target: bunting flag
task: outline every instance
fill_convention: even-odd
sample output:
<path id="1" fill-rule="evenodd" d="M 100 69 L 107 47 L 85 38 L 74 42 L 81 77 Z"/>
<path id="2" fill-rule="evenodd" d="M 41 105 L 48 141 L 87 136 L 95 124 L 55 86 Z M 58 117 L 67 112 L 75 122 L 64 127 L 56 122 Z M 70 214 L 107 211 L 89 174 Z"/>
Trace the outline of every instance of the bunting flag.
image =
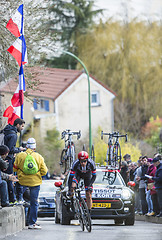
<path id="1" fill-rule="evenodd" d="M 16 12 L 8 22 L 6 26 L 7 29 L 16 37 L 20 37 L 23 33 L 23 5 L 24 4 L 20 5 Z"/>
<path id="2" fill-rule="evenodd" d="M 22 35 L 13 43 L 14 44 L 7 49 L 7 50 L 15 59 L 18 63 L 18 64 L 20 67 L 22 62 L 23 66 L 25 64 L 28 62 L 27 56 L 27 52 L 25 39 L 23 35 Z"/>
<path id="3" fill-rule="evenodd" d="M 23 73 L 23 69 L 22 65 L 21 65 L 19 73 L 19 83 L 17 88 L 11 100 L 12 106 L 14 107 L 18 107 L 22 105 L 23 105 L 24 99 L 25 83 L 24 75 Z"/>
<path id="4" fill-rule="evenodd" d="M 3 115 L 3 117 L 7 117 L 8 119 L 8 123 L 13 124 L 14 120 L 17 118 L 22 118 L 23 120 L 23 104 L 24 100 L 25 82 L 23 70 L 23 66 L 21 65 L 19 73 L 19 83 L 17 88 L 11 100 L 11 103 L 12 105 L 8 107 L 5 111 Z"/>
<path id="5" fill-rule="evenodd" d="M 19 83 L 17 88 L 11 99 L 11 106 L 8 107 L 5 111 L 3 115 L 3 117 L 7 117 L 8 119 L 8 123 L 13 124 L 15 119 L 18 118 L 22 118 L 23 120 L 23 104 L 24 100 L 25 82 L 23 70 L 23 65 L 28 62 L 27 59 L 27 52 L 25 40 L 23 33 L 23 5 L 24 4 L 20 5 L 13 17 L 8 22 L 6 27 L 13 35 L 17 37 L 16 41 L 7 50 L 15 59 L 20 67 L 19 74 Z"/>
<path id="6" fill-rule="evenodd" d="M 20 118 L 20 111 L 19 113 L 20 107 L 18 108 L 14 108 L 11 106 L 10 106 L 4 111 L 3 116 L 3 117 L 7 117 L 8 119 L 8 125 L 10 123 L 12 126 L 14 122 L 17 118 Z"/>

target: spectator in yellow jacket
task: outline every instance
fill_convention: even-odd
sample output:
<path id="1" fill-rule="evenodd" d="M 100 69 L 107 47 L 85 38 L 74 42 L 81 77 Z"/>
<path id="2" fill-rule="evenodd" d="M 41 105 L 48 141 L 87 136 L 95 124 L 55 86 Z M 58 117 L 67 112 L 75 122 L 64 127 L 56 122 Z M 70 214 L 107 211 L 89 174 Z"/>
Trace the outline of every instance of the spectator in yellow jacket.
<path id="1" fill-rule="evenodd" d="M 36 142 L 34 138 L 29 138 L 27 141 L 27 151 L 18 153 L 15 159 L 14 166 L 14 171 L 17 172 L 19 183 L 20 189 L 19 187 L 20 190 L 22 185 L 23 186 L 23 190 L 21 194 L 19 195 L 23 195 L 28 186 L 30 190 L 30 207 L 29 220 L 29 224 L 28 229 L 41 229 L 41 227 L 36 223 L 37 219 L 38 206 L 39 206 L 38 202 L 38 198 L 40 187 L 42 183 L 42 176 L 46 175 L 46 174 L 48 170 L 43 158 L 40 154 L 35 151 L 36 147 Z M 29 153 L 35 160 L 38 167 L 38 171 L 34 174 L 25 174 L 23 171 L 25 159 Z"/>

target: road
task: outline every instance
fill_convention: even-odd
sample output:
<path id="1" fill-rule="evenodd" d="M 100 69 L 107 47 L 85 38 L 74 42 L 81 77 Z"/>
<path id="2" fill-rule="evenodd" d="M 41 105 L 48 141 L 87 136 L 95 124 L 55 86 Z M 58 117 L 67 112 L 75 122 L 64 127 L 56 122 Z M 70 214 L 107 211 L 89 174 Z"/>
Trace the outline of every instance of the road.
<path id="1" fill-rule="evenodd" d="M 41 224 L 42 228 L 41 230 L 28 230 L 27 227 L 19 233 L 3 238 L 3 240 L 56 240 L 54 239 L 61 240 L 101 240 L 105 239 L 116 240 L 145 240 L 149 239 L 158 240 L 162 240 L 162 225 L 160 224 L 150 223 L 142 221 L 136 221 L 134 226 L 127 226 L 123 225 L 115 226 L 114 221 L 112 220 L 93 220 L 92 232 L 88 233 L 86 230 L 82 232 L 77 220 L 72 221 L 70 226 L 65 226 L 58 224 L 54 224 L 54 218 L 38 218 L 38 222 Z"/>

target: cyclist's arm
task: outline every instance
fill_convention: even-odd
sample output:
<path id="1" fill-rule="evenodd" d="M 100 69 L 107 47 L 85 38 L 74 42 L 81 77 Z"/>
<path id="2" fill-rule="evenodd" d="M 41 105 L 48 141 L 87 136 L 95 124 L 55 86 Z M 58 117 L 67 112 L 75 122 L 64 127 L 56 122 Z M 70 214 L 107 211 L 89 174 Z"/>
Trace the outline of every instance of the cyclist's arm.
<path id="1" fill-rule="evenodd" d="M 68 180 L 68 185 L 69 191 L 71 189 L 72 181 L 73 179 L 76 174 L 77 167 L 78 161 L 77 160 L 73 163 L 72 167 L 70 171 L 69 179 Z"/>
<path id="2" fill-rule="evenodd" d="M 94 182 L 95 182 L 96 178 L 96 168 L 93 172 L 92 170 L 92 177 L 90 181 L 90 185 L 91 187 Z"/>
<path id="3" fill-rule="evenodd" d="M 68 185 L 69 191 L 71 189 L 72 181 L 75 174 L 75 171 L 72 169 L 71 168 L 69 177 L 68 181 Z"/>
<path id="4" fill-rule="evenodd" d="M 93 160 L 91 163 L 91 165 L 92 177 L 90 181 L 90 186 L 93 184 L 96 178 L 96 166 Z"/>

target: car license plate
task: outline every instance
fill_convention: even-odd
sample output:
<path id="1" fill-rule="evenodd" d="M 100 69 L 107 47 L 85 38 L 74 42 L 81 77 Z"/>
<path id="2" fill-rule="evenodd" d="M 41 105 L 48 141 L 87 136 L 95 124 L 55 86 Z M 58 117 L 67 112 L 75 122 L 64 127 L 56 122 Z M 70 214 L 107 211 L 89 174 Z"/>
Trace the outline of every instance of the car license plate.
<path id="1" fill-rule="evenodd" d="M 92 208 L 111 208 L 111 203 L 92 203 Z"/>

